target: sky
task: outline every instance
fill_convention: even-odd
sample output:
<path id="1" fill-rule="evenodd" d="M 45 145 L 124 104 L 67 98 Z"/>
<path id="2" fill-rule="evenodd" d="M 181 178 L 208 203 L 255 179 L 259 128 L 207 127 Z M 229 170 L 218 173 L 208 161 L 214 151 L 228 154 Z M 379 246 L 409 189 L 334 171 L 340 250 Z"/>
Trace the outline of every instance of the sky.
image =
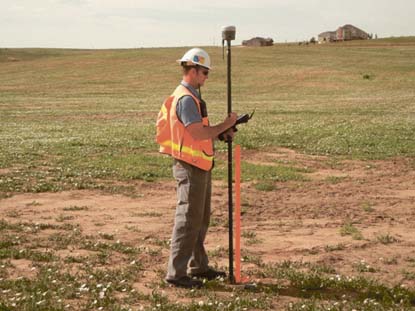
<path id="1" fill-rule="evenodd" d="M 111 48 L 165 47 L 184 46 L 208 46 L 221 44 L 221 30 L 223 26 L 234 25 L 236 29 L 236 41 L 232 44 L 240 44 L 242 40 L 258 36 L 271 38 L 276 42 L 293 42 L 307 40 L 325 31 L 334 30 L 345 24 L 352 24 L 369 33 L 376 34 L 380 37 L 415 35 L 415 0 L 258 0 L 254 1 L 242 0 L 206 0 L 202 1 L 188 0 L 11 0 L 0 0 L 0 47 L 42 47 L 65 48 L 90 48 L 94 49 Z"/>

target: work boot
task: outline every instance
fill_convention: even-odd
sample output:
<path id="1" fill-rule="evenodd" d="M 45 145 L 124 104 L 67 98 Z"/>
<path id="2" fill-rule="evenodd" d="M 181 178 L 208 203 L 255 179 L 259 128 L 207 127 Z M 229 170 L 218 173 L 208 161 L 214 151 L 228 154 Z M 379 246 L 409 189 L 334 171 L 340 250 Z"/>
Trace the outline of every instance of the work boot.
<path id="1" fill-rule="evenodd" d="M 226 278 L 226 273 L 222 271 L 217 271 L 212 268 L 209 268 L 208 270 L 202 273 L 192 274 L 190 275 L 193 277 L 201 279 L 213 280 L 221 277 Z"/>
<path id="2" fill-rule="evenodd" d="M 176 280 L 174 279 L 166 279 L 167 282 L 177 287 L 188 288 L 200 288 L 203 286 L 203 282 L 202 281 L 193 279 L 188 276 L 184 276 Z"/>

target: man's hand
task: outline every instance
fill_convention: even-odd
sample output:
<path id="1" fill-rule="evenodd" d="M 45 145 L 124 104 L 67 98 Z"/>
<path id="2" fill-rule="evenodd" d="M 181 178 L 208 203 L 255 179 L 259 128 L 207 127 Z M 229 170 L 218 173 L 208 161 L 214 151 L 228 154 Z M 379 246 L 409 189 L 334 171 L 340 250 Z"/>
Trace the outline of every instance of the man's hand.
<path id="1" fill-rule="evenodd" d="M 234 126 L 237 120 L 237 114 L 235 112 L 231 112 L 225 119 L 223 122 L 227 126 L 225 127 L 230 128 Z"/>
<path id="2" fill-rule="evenodd" d="M 225 119 L 223 122 L 215 126 L 205 126 L 200 122 L 196 122 L 188 125 L 186 129 L 188 130 L 190 134 L 195 140 L 214 139 L 221 133 L 225 132 L 232 128 L 235 124 L 237 119 L 237 113 L 232 112 Z M 233 136 L 233 132 L 231 135 Z"/>
<path id="3" fill-rule="evenodd" d="M 234 132 L 236 132 L 236 128 L 233 127 L 235 126 L 237 119 L 237 115 L 235 112 L 231 112 L 225 119 L 222 124 L 225 126 L 226 130 L 219 135 L 218 138 L 226 142 L 230 142 L 232 141 L 234 136 Z"/>
<path id="4" fill-rule="evenodd" d="M 227 131 L 223 133 L 224 141 L 227 142 L 232 142 L 233 140 L 233 136 L 234 138 L 235 133 L 232 127 L 227 130 Z"/>

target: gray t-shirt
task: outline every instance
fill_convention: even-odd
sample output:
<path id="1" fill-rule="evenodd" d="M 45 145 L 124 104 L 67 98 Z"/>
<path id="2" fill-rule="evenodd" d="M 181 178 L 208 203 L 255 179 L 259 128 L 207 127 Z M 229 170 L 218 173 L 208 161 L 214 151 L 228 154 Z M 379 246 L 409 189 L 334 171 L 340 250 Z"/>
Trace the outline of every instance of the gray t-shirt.
<path id="1" fill-rule="evenodd" d="M 198 110 L 197 105 L 193 98 L 189 95 L 184 95 L 186 96 L 181 97 L 178 102 L 176 108 L 176 113 L 179 119 L 184 125 L 186 127 L 193 123 L 202 122 L 202 117 Z M 199 93 L 190 85 L 182 80 L 181 84 L 190 90 L 191 93 L 196 97 L 200 99 Z"/>

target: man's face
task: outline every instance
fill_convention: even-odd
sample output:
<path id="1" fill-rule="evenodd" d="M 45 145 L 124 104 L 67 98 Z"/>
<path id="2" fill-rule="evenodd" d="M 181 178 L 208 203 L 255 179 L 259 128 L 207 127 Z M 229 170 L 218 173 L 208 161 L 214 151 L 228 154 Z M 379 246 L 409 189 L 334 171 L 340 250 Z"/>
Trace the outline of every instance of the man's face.
<path id="1" fill-rule="evenodd" d="M 208 78 L 209 70 L 205 68 L 195 68 L 191 70 L 194 70 L 194 78 L 197 85 L 203 86 L 205 82 Z"/>

